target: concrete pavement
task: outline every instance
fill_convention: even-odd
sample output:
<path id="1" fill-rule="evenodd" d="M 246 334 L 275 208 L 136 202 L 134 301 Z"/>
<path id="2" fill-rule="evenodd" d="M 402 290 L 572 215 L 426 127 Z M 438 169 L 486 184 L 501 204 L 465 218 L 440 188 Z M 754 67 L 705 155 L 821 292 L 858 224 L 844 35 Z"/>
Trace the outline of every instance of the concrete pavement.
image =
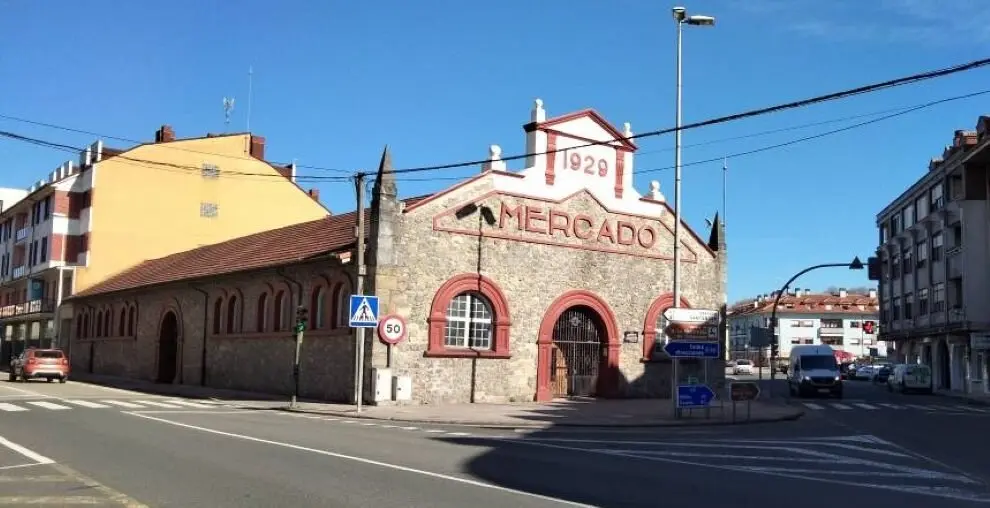
<path id="1" fill-rule="evenodd" d="M 246 410 L 192 400 L 209 408 L 177 407 L 38 409 L 0 413 L 0 437 L 55 464 L 38 464 L 37 478 L 62 474 L 42 467 L 67 468 L 122 496 L 117 505 L 199 507 L 307 506 L 358 507 L 650 506 L 691 507 L 757 504 L 772 508 L 793 506 L 797 498 L 803 508 L 831 508 L 848 498 L 864 504 L 950 508 L 990 505 L 990 467 L 978 443 L 985 443 L 985 416 L 927 412 L 905 419 L 906 410 L 878 409 L 897 396 L 868 385 L 848 385 L 846 402 L 868 399 L 878 410 L 808 410 L 807 417 L 791 422 L 737 426 L 658 428 L 591 428 L 559 427 L 516 429 L 469 428 L 439 424 L 416 424 L 267 410 Z M 70 400 L 181 401 L 180 397 L 164 397 L 81 385 L 18 384 L 12 387 L 35 394 L 21 393 L 0 381 L 0 401 L 45 401 L 68 406 Z M 36 481 L 24 495 L 53 501 L 93 489 L 67 490 L 65 485 L 86 486 L 66 480 L 60 483 Z M 0 455 L 0 467 L 19 458 Z"/>

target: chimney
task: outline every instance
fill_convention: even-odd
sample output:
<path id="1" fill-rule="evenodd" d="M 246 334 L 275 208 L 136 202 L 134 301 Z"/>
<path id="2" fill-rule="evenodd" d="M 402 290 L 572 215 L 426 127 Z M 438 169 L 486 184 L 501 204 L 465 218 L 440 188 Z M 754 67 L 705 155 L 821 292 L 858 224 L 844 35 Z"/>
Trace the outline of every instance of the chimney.
<path id="1" fill-rule="evenodd" d="M 799 297 L 802 295 L 802 291 L 801 288 L 794 288 L 794 296 Z"/>
<path id="2" fill-rule="evenodd" d="M 842 298 L 846 298 L 847 296 L 847 292 L 846 288 L 839 288 L 839 297 Z"/>
<path id="3" fill-rule="evenodd" d="M 523 127 L 526 134 L 526 153 L 530 155 L 525 159 L 526 168 L 535 167 L 545 168 L 547 163 L 548 139 L 546 132 L 535 128 L 541 123 L 546 122 L 546 112 L 542 99 L 535 99 L 530 115 L 530 122 Z M 552 180 L 547 185 L 552 185 Z"/>
<path id="4" fill-rule="evenodd" d="M 878 295 L 877 290 L 875 289 L 870 289 L 868 294 L 869 298 L 874 299 L 876 299 Z"/>
<path id="5" fill-rule="evenodd" d="M 265 160 L 265 138 L 261 136 L 250 135 L 250 148 L 249 150 L 250 156 L 260 160 Z"/>
<path id="6" fill-rule="evenodd" d="M 308 195 L 313 199 L 318 202 L 319 202 L 319 190 L 315 188 L 310 188 L 307 192 Z"/>
<path id="7" fill-rule="evenodd" d="M 169 125 L 163 124 L 157 132 L 156 130 L 155 138 L 155 142 L 158 143 L 170 142 L 175 140 L 175 134 L 173 128 Z"/>
<path id="8" fill-rule="evenodd" d="M 489 148 L 489 154 L 488 161 L 482 165 L 482 172 L 493 171 L 506 171 L 507 169 L 506 163 L 501 158 L 501 147 L 498 145 L 491 145 Z"/>

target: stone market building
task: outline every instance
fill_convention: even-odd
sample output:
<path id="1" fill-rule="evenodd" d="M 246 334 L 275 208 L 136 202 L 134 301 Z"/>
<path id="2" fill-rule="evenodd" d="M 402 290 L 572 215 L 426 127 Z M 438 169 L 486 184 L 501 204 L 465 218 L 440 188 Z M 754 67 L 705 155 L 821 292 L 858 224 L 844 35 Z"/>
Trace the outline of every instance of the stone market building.
<path id="1" fill-rule="evenodd" d="M 379 295 L 382 315 L 396 316 L 406 324 L 405 341 L 388 348 L 373 330 L 366 334 L 363 399 L 381 404 L 393 397 L 379 382 L 396 376 L 409 384 L 411 401 L 425 403 L 539 401 L 565 396 L 670 397 L 671 360 L 661 351 L 665 338 L 662 314 L 671 304 L 674 214 L 654 181 L 645 195 L 633 188 L 635 146 L 628 123 L 621 132 L 591 109 L 547 120 L 541 101 L 537 101 L 525 129 L 527 160 L 522 171 L 509 171 L 496 145 L 480 173 L 438 193 L 400 200 L 388 150 L 383 154 L 366 217 L 366 294 Z M 302 347 L 301 396 L 352 402 L 355 382 L 355 333 L 348 325 L 348 298 L 355 286 L 355 212 L 260 233 L 145 262 L 75 296 L 74 305 L 83 310 L 73 327 L 72 364 L 83 371 L 178 383 L 291 394 L 294 345 L 292 329 L 298 304 L 308 308 L 309 322 Z M 716 217 L 708 242 L 682 225 L 682 304 L 690 308 L 722 309 L 726 267 L 724 233 Z M 86 313 L 103 316 L 104 330 L 84 330 Z M 682 361 L 680 377 L 697 376 L 702 364 Z M 723 376 L 720 360 L 711 377 L 716 384 Z"/>

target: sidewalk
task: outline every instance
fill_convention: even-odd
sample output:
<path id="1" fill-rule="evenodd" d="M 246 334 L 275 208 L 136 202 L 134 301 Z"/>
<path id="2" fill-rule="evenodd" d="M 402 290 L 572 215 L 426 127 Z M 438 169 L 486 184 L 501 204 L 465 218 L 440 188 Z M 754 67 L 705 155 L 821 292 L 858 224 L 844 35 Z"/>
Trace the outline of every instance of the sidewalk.
<path id="1" fill-rule="evenodd" d="M 956 392 L 944 390 L 935 390 L 935 395 L 951 398 L 961 402 L 964 402 L 971 405 L 984 406 L 990 406 L 990 394 L 977 394 Z"/>
<path id="2" fill-rule="evenodd" d="M 549 403 L 410 405 L 364 406 L 359 414 L 354 405 L 330 403 L 301 399 L 296 408 L 288 408 L 288 397 L 274 395 L 194 386 L 157 384 L 145 381 L 90 374 L 77 374 L 74 381 L 160 395 L 171 395 L 228 402 L 239 408 L 281 410 L 356 419 L 356 418 L 425 424 L 441 424 L 501 428 L 543 428 L 557 426 L 580 427 L 655 427 L 694 426 L 776 422 L 799 419 L 804 413 L 803 409 L 764 402 L 753 402 L 750 408 L 751 419 L 747 420 L 746 403 L 739 403 L 736 410 L 736 421 L 733 422 L 731 405 L 711 407 L 707 416 L 705 410 L 682 411 L 682 418 L 675 418 L 670 399 L 592 399 L 557 401 Z"/>

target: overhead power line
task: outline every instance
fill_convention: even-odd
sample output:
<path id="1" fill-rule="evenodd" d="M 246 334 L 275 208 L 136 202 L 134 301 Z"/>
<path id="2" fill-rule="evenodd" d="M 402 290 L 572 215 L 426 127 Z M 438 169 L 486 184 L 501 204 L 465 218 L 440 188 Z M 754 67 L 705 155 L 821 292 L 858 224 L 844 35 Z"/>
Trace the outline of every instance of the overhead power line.
<path id="1" fill-rule="evenodd" d="M 682 125 L 680 128 L 675 127 L 646 132 L 626 137 L 589 143 L 565 148 L 501 157 L 502 161 L 518 160 L 538 155 L 548 155 L 560 152 L 594 146 L 607 145 L 619 141 L 653 137 L 670 133 L 729 122 L 807 106 L 869 93 L 964 72 L 990 65 L 990 57 L 945 68 L 902 77 L 791 102 L 776 105 Z M 390 172 L 396 174 L 434 171 L 481 165 L 490 162 L 486 159 L 399 169 Z"/>

